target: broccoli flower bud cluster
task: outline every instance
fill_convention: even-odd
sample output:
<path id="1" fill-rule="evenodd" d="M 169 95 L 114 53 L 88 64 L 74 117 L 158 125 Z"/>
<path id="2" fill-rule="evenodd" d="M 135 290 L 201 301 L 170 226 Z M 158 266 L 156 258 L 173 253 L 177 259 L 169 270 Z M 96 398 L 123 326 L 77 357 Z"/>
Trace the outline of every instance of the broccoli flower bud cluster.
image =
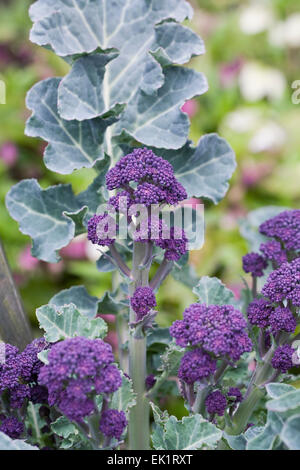
<path id="1" fill-rule="evenodd" d="M 280 331 L 293 332 L 295 331 L 297 324 L 296 320 L 289 308 L 285 307 L 274 307 L 270 301 L 263 298 L 258 298 L 260 299 L 255 299 L 249 304 L 247 313 L 250 323 L 259 327 L 264 328 L 271 327 L 271 332 L 276 333 Z"/>
<path id="2" fill-rule="evenodd" d="M 246 322 L 241 312 L 230 305 L 213 305 L 197 304 L 190 305 L 184 312 L 182 320 L 178 320 L 174 322 L 170 329 L 170 334 L 175 338 L 178 345 L 183 347 L 192 346 L 200 347 L 205 351 L 212 354 L 217 358 L 226 357 L 235 361 L 239 359 L 244 352 L 248 352 L 252 350 L 252 343 L 246 332 Z"/>
<path id="3" fill-rule="evenodd" d="M 289 263 L 288 262 L 283 264 L 269 275 L 267 280 L 262 290 L 262 294 L 273 302 L 277 303 L 287 299 L 290 303 L 296 307 L 300 307 L 300 258 L 297 258 Z"/>
<path id="4" fill-rule="evenodd" d="M 49 353 L 48 358 L 49 363 L 41 368 L 39 379 L 40 384 L 45 385 L 48 389 L 50 406 L 56 405 L 65 416 L 71 420 L 79 422 L 86 416 L 92 414 L 95 409 L 93 398 L 97 395 L 114 393 L 121 385 L 122 380 L 118 368 L 113 364 L 114 358 L 110 345 L 99 339 L 92 340 L 84 337 L 75 337 L 60 342 L 53 345 Z"/>
<path id="5" fill-rule="evenodd" d="M 192 384 L 202 379 L 214 374 L 216 370 L 216 360 L 211 357 L 207 352 L 200 348 L 197 348 L 192 350 L 185 353 L 181 360 L 180 366 L 178 372 L 178 377 L 184 382 L 188 384 Z"/>
<path id="6" fill-rule="evenodd" d="M 142 319 L 146 315 L 150 312 L 150 310 L 156 306 L 156 299 L 153 290 L 149 287 L 138 287 L 131 298 L 130 301 L 131 306 L 135 313 L 138 321 Z"/>
<path id="7" fill-rule="evenodd" d="M 271 362 L 273 368 L 278 370 L 283 373 L 285 373 L 294 366 L 293 361 L 293 355 L 295 351 L 291 346 L 286 344 L 286 345 L 279 346 L 275 351 Z"/>
<path id="8" fill-rule="evenodd" d="M 2 432 L 8 436 L 13 439 L 17 439 L 21 437 L 21 435 L 24 431 L 24 427 L 23 423 L 19 421 L 16 417 L 12 416 L 6 417 L 4 415 L 0 415 L 0 432 Z"/>
<path id="9" fill-rule="evenodd" d="M 145 148 L 134 149 L 130 154 L 124 156 L 106 175 L 107 190 L 120 189 L 118 193 L 110 198 L 108 202 L 119 214 L 127 214 L 127 210 L 134 204 L 143 204 L 147 209 L 152 205 L 158 205 L 162 204 L 175 205 L 187 198 L 187 194 L 184 188 L 175 178 L 173 167 L 167 160 L 155 155 L 152 151 Z M 151 219 L 148 213 L 145 233 L 134 237 L 134 240 L 143 242 L 152 241 L 158 246 L 165 250 L 165 259 L 176 261 L 187 251 L 187 239 L 183 230 L 171 228 L 169 236 L 165 238 L 162 234 L 162 221 L 158 221 L 157 234 L 153 237 Z M 109 234 L 109 214 L 95 214 L 88 222 L 88 239 L 95 245 L 109 246 L 115 242 L 116 234 Z M 132 217 L 128 215 L 128 223 L 132 222 Z"/>
<path id="10" fill-rule="evenodd" d="M 31 395 L 35 393 L 36 387 L 38 388 L 37 379 L 42 363 L 38 358 L 38 353 L 49 346 L 43 337 L 32 341 L 21 354 L 16 347 L 9 344 L 5 344 L 5 359 L 3 364 L 0 363 L 0 395 L 5 392 L 8 396 L 10 407 L 14 409 L 22 407 L 26 400 L 31 398 Z M 47 393 L 45 389 L 43 389 L 43 395 L 35 396 L 35 403 L 47 403 Z"/>
<path id="11" fill-rule="evenodd" d="M 264 273 L 264 270 L 267 266 L 267 261 L 260 255 L 256 253 L 249 253 L 243 257 L 243 269 L 246 273 L 250 273 L 254 277 L 262 277 Z"/>
<path id="12" fill-rule="evenodd" d="M 124 412 L 113 409 L 108 409 L 102 413 L 99 427 L 101 432 L 108 438 L 115 438 L 119 441 L 128 423 Z"/>
<path id="13" fill-rule="evenodd" d="M 273 238 L 278 241 L 283 245 L 286 250 L 291 251 L 300 251 L 300 209 L 284 211 L 261 224 L 259 228 L 260 233 L 270 238 Z"/>
<path id="14" fill-rule="evenodd" d="M 211 392 L 206 398 L 205 403 L 206 409 L 209 414 L 213 416 L 217 414 L 219 416 L 223 416 L 227 407 L 227 406 L 235 408 L 235 406 L 243 400 L 242 392 L 236 387 L 231 387 L 228 391 L 226 395 L 225 395 L 218 390 Z"/>

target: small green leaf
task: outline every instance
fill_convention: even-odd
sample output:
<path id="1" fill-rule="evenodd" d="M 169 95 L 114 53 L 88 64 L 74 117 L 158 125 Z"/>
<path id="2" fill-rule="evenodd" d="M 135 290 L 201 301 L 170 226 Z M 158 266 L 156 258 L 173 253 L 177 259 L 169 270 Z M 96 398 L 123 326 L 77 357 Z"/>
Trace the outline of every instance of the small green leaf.
<path id="1" fill-rule="evenodd" d="M 133 407 L 136 404 L 135 395 L 133 391 L 132 381 L 123 375 L 122 378 L 122 386 L 113 394 L 110 405 L 110 408 L 119 410 L 119 411 L 123 410 L 126 414 L 132 406 Z"/>
<path id="2" fill-rule="evenodd" d="M 25 441 L 17 439 L 12 439 L 4 433 L 0 432 L 0 450 L 29 450 L 39 450 L 37 447 L 29 445 Z"/>
<path id="3" fill-rule="evenodd" d="M 218 278 L 214 277 L 203 276 L 200 280 L 198 284 L 193 288 L 193 292 L 198 296 L 200 302 L 209 305 L 215 305 L 234 304 L 234 296 L 233 292 L 224 285 Z"/>
<path id="4" fill-rule="evenodd" d="M 65 417 L 61 415 L 56 421 L 51 424 L 51 428 L 53 432 L 59 436 L 64 438 L 66 439 L 73 435 L 77 435 L 80 433 L 79 432 L 75 425 L 71 422 Z"/>
<path id="5" fill-rule="evenodd" d="M 27 407 L 26 422 L 26 429 L 30 431 L 30 443 L 36 444 L 45 445 L 45 436 L 42 432 L 42 429 L 47 426 L 47 422 L 40 415 L 39 410 L 42 406 L 39 404 L 34 404 L 30 401 Z"/>
<path id="6" fill-rule="evenodd" d="M 199 450 L 204 448 L 213 447 L 222 438 L 222 431 L 218 429 L 215 425 L 206 421 L 199 415 L 192 415 L 194 416 L 185 417 L 179 422 L 175 416 L 171 416 L 162 426 L 158 426 L 153 433 L 152 437 L 154 448 L 158 450 Z M 163 433 L 161 432 L 161 428 L 163 428 Z"/>
<path id="7" fill-rule="evenodd" d="M 84 336 L 91 339 L 100 338 L 104 338 L 107 333 L 107 325 L 100 317 L 92 320 L 88 320 L 87 317 L 79 312 L 74 304 L 58 307 L 49 304 L 39 308 L 36 313 L 40 326 L 45 332 L 45 337 L 47 341 L 54 342 L 77 336 Z"/>
<path id="8" fill-rule="evenodd" d="M 290 450 L 300 450 L 300 414 L 296 414 L 298 415 L 292 416 L 286 421 L 284 425 L 281 433 L 280 436 L 282 440 L 288 448 Z"/>
<path id="9" fill-rule="evenodd" d="M 185 351 L 184 349 L 178 346 L 174 343 L 171 343 L 164 353 L 161 357 L 161 360 L 162 364 L 160 368 L 161 370 L 167 374 L 167 376 L 171 376 L 172 375 L 177 374 L 180 363 Z"/>
<path id="10" fill-rule="evenodd" d="M 49 304 L 57 307 L 61 307 L 68 304 L 74 304 L 80 313 L 91 319 L 95 318 L 97 314 L 98 308 L 99 299 L 89 294 L 84 286 L 75 286 L 64 290 L 57 294 L 50 300 Z"/>

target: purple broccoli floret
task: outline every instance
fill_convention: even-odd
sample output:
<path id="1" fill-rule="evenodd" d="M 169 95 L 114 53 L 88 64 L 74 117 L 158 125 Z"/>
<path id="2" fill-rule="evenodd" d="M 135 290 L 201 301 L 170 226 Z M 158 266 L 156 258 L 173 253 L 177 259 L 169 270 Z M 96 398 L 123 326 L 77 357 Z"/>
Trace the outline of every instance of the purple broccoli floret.
<path id="1" fill-rule="evenodd" d="M 156 306 L 156 299 L 153 290 L 149 287 L 138 287 L 135 291 L 133 295 L 130 300 L 130 303 L 132 308 L 136 314 L 137 320 L 141 320 L 144 316 L 150 312 L 150 310 Z"/>
<path id="2" fill-rule="evenodd" d="M 214 374 L 216 370 L 216 361 L 207 353 L 201 349 L 198 348 L 191 351 L 186 352 L 181 361 L 180 366 L 178 372 L 178 377 L 186 383 L 190 384 Z"/>
<path id="3" fill-rule="evenodd" d="M 295 351 L 290 345 L 282 345 L 284 346 L 279 346 L 275 351 L 271 362 L 274 369 L 278 369 L 279 370 L 283 373 L 285 373 L 294 366 L 292 358 Z"/>
<path id="4" fill-rule="evenodd" d="M 213 392 L 208 395 L 205 401 L 205 405 L 207 410 L 209 414 L 214 415 L 216 414 L 220 416 L 223 416 L 227 405 L 227 401 L 225 396 L 219 391 L 218 390 Z"/>
<path id="5" fill-rule="evenodd" d="M 267 266 L 267 261 L 260 255 L 256 253 L 248 253 L 247 255 L 243 256 L 243 269 L 246 273 L 250 273 L 254 277 L 262 277 L 264 274 L 264 270 Z"/>
<path id="6" fill-rule="evenodd" d="M 13 439 L 19 439 L 24 430 L 24 425 L 16 418 L 12 416 L 10 417 L 5 417 L 5 418 L 1 420 L 0 429 L 0 431 L 7 435 Z"/>
<path id="7" fill-rule="evenodd" d="M 297 258 L 289 263 L 285 263 L 281 265 L 278 269 L 274 271 L 269 275 L 267 280 L 262 290 L 262 294 L 267 297 L 273 302 L 280 302 L 285 299 L 290 301 L 295 306 L 300 306 L 300 258 Z"/>
<path id="8" fill-rule="evenodd" d="M 284 243 L 284 246 L 286 250 L 296 251 L 300 250 L 300 209 L 294 209 L 296 210 L 284 211 L 270 219 L 261 224 L 259 228 L 259 232 L 267 236 L 267 237 L 274 238 Z"/>
<path id="9" fill-rule="evenodd" d="M 244 352 L 248 352 L 252 350 L 252 344 L 246 332 L 246 322 L 241 312 L 230 305 L 218 305 L 192 304 L 184 311 L 183 320 L 178 320 L 174 322 L 170 329 L 170 334 L 175 338 L 178 345 L 185 347 L 190 345 L 201 347 L 206 351 L 213 354 L 217 357 L 227 356 L 234 360 L 238 360 Z"/>
<path id="10" fill-rule="evenodd" d="M 111 346 L 100 339 L 90 339 L 83 337 L 75 337 L 60 342 L 53 345 L 49 353 L 48 358 L 49 363 L 41 368 L 39 379 L 40 384 L 48 388 L 50 406 L 56 405 L 70 420 L 79 421 L 94 411 L 94 404 L 92 397 L 100 393 L 108 394 L 117 390 L 121 385 L 121 376 L 119 370 L 113 365 L 114 357 L 112 351 Z"/>
<path id="11" fill-rule="evenodd" d="M 123 411 L 119 411 L 115 409 L 110 409 L 103 412 L 100 422 L 100 430 L 106 437 L 120 439 L 128 423 L 126 417 L 125 413 Z"/>

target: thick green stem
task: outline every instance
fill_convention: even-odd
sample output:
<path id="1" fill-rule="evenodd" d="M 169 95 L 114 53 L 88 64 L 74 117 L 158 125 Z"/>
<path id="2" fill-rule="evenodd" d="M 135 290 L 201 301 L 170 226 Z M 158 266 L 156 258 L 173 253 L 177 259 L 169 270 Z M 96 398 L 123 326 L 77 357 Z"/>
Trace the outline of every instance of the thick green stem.
<path id="1" fill-rule="evenodd" d="M 146 336 L 136 338 L 132 330 L 129 342 L 129 364 L 130 376 L 133 382 L 133 388 L 136 395 L 136 405 L 130 410 L 129 429 L 129 444 L 130 450 L 145 450 L 149 449 L 150 441 L 150 422 L 149 418 L 150 412 L 150 408 L 148 399 L 146 395 L 146 378 L 147 374 L 146 361 L 146 351 L 147 353 Z M 145 257 L 146 244 L 135 242 L 134 246 L 132 274 L 134 280 L 130 287 L 130 295 L 132 295 L 137 287 L 142 286 L 147 286 L 149 277 L 149 268 L 140 269 Z M 135 313 L 131 308 L 130 313 L 130 323 L 136 322 Z"/>
<path id="2" fill-rule="evenodd" d="M 225 428 L 226 433 L 232 435 L 237 435 L 244 431 L 249 420 L 258 402 L 264 394 L 262 387 L 272 375 L 273 369 L 271 365 L 271 361 L 274 351 L 274 345 L 264 357 L 264 362 L 258 366 L 252 378 L 244 400 L 239 406 L 232 420 L 232 425 Z"/>

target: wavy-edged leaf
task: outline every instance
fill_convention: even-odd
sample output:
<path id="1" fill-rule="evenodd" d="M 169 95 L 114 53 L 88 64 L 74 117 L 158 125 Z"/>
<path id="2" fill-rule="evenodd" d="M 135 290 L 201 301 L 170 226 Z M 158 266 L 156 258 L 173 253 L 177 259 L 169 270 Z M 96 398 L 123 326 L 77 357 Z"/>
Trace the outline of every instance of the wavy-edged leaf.
<path id="1" fill-rule="evenodd" d="M 63 174 L 68 174 L 83 167 L 89 168 L 94 166 L 96 160 L 104 159 L 103 140 L 107 126 L 111 125 L 113 121 L 110 119 L 104 119 L 98 118 L 81 122 L 75 121 L 67 121 L 61 118 L 57 109 L 58 89 L 61 79 L 59 78 L 50 78 L 34 85 L 27 95 L 27 107 L 34 112 L 26 124 L 26 135 L 33 137 L 40 137 L 49 142 L 44 155 L 44 159 L 46 166 L 51 170 Z"/>
<path id="2" fill-rule="evenodd" d="M 293 391 L 289 391 L 276 398 L 272 400 L 268 401 L 266 405 L 267 409 L 276 412 L 280 412 L 278 413 L 284 412 L 295 409 L 299 407 L 300 407 L 300 390 L 298 389 L 294 389 Z"/>
<path id="3" fill-rule="evenodd" d="M 64 119 L 69 120 L 76 120 L 81 121 L 101 116 L 109 111 L 106 107 L 103 85 L 106 64 L 115 57 L 115 54 L 96 54 L 89 56 L 85 56 L 76 60 L 70 72 L 61 82 L 58 89 L 58 108 L 60 116 Z"/>
<path id="4" fill-rule="evenodd" d="M 64 217 L 63 211 L 74 212 L 79 209 L 79 205 L 73 193 L 70 185 L 56 185 L 43 191 L 35 179 L 24 180 L 14 186 L 9 192 L 6 198 L 6 203 L 9 213 L 15 220 L 19 222 L 21 232 L 31 237 L 33 241 L 32 255 L 39 259 L 50 262 L 57 262 L 59 259 L 57 251 L 68 244 L 75 235 L 75 224 L 71 219 Z"/>
<path id="5" fill-rule="evenodd" d="M 229 186 L 229 181 L 236 167 L 235 154 L 233 150 L 227 142 L 216 134 L 212 133 L 201 137 L 196 147 L 191 146 L 191 142 L 187 142 L 183 147 L 175 151 L 171 151 L 160 149 L 156 153 L 170 161 L 174 168 L 176 176 L 185 188 L 189 197 L 203 197 L 212 200 L 216 205 L 225 195 Z"/>
<path id="6" fill-rule="evenodd" d="M 79 311 L 82 314 L 88 318 L 91 319 L 95 318 L 97 314 L 98 308 L 99 299 L 89 294 L 84 286 L 74 286 L 70 288 L 63 290 L 50 299 L 49 304 L 59 307 L 73 303 Z"/>
<path id="7" fill-rule="evenodd" d="M 282 440 L 288 448 L 290 450 L 300 450 L 300 414 L 296 414 L 298 415 L 292 416 L 286 421 L 284 425 L 281 433 L 280 436 Z"/>
<path id="8" fill-rule="evenodd" d="M 132 137 L 145 145 L 161 148 L 176 149 L 181 147 L 185 144 L 189 129 L 189 120 L 187 114 L 183 113 L 180 109 L 183 103 L 188 99 L 206 92 L 208 88 L 207 82 L 203 74 L 199 73 L 187 68 L 170 66 L 165 71 L 165 82 L 163 86 L 157 90 L 157 94 L 148 95 L 140 89 L 129 103 L 120 120 L 115 126 L 114 135 L 120 134 L 124 131 Z"/>
<path id="9" fill-rule="evenodd" d="M 215 425 L 204 420 L 199 414 L 183 418 L 179 422 L 175 416 L 170 417 L 163 426 L 157 426 L 152 436 L 154 448 L 158 450 L 199 450 L 202 448 L 212 447 L 222 438 L 222 431 L 218 429 Z"/>
<path id="10" fill-rule="evenodd" d="M 107 333 L 107 324 L 100 318 L 90 320 L 84 315 L 79 312 L 74 304 L 70 304 L 62 307 L 57 307 L 54 305 L 46 305 L 39 308 L 36 313 L 40 326 L 45 332 L 45 337 L 47 341 L 54 342 L 77 336 L 84 336 L 91 339 L 100 338 L 104 338 Z"/>
<path id="11" fill-rule="evenodd" d="M 122 378 L 122 386 L 113 394 L 111 402 L 110 407 L 114 409 L 122 410 L 127 413 L 131 407 L 133 407 L 136 403 L 136 397 L 133 391 L 132 381 L 128 378 L 123 375 Z"/>
<path id="12" fill-rule="evenodd" d="M 165 19 L 170 18 L 180 22 L 192 15 L 192 9 L 188 2 L 181 0 L 116 0 L 112 1 L 100 0 L 38 0 L 30 9 L 30 15 L 34 23 L 30 37 L 31 41 L 41 45 L 50 45 L 57 55 L 66 56 L 74 54 L 89 53 L 99 48 L 103 50 L 111 48 L 121 48 L 125 46 L 129 49 L 128 54 L 135 56 L 140 53 L 139 49 L 145 40 L 149 40 L 149 32 L 154 24 L 158 23 Z M 128 38 L 125 45 L 124 38 Z"/>
<path id="13" fill-rule="evenodd" d="M 0 450 L 5 450 L 9 451 L 14 450 L 39 450 L 37 447 L 29 445 L 25 441 L 17 439 L 12 439 L 4 433 L 0 432 Z"/>
<path id="14" fill-rule="evenodd" d="M 224 285 L 218 278 L 214 277 L 202 276 L 198 284 L 193 288 L 193 292 L 198 296 L 200 302 L 209 305 L 215 305 L 234 304 L 234 296 L 233 292 Z"/>
<path id="15" fill-rule="evenodd" d="M 106 157 L 95 165 L 100 173 L 86 190 L 75 196 L 70 185 L 56 185 L 43 190 L 36 180 L 24 180 L 12 187 L 6 198 L 6 203 L 9 213 L 20 225 L 21 232 L 31 237 L 33 241 L 32 254 L 39 259 L 50 262 L 57 262 L 60 258 L 57 251 L 69 244 L 73 237 L 86 231 L 86 219 L 96 212 L 97 208 L 104 200 L 100 190 L 104 182 L 106 172 L 109 165 L 110 159 Z"/>
<path id="16" fill-rule="evenodd" d="M 161 65 L 165 66 L 173 64 L 182 64 L 186 63 L 195 55 L 200 55 L 205 53 L 205 48 L 203 40 L 196 34 L 188 28 L 179 24 L 172 22 L 167 22 L 155 27 L 155 42 L 152 48 L 152 54 Z"/>

